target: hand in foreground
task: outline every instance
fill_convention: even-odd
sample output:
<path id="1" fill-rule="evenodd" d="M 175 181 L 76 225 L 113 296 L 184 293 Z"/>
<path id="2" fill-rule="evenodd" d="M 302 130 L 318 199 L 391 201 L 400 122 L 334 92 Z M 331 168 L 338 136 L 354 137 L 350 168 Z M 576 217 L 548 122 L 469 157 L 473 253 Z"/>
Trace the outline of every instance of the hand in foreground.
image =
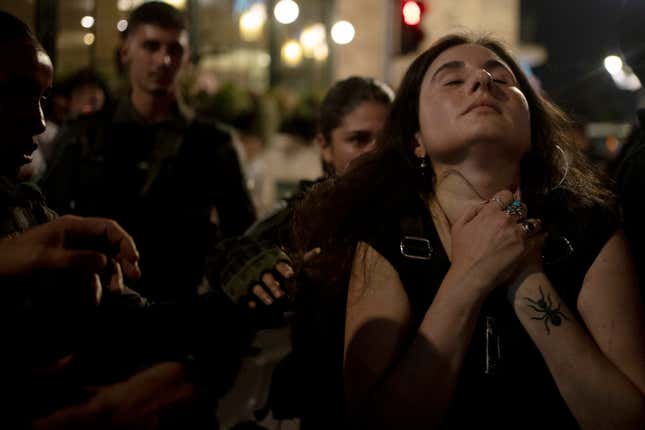
<path id="1" fill-rule="evenodd" d="M 38 226 L 23 233 L 0 241 L 0 277 L 26 277 L 49 272 L 58 272 L 88 276 L 92 279 L 96 300 L 100 302 L 101 292 L 101 282 L 98 275 L 108 273 L 108 281 L 110 290 L 122 290 L 122 274 L 131 279 L 138 279 L 141 273 L 138 264 L 139 255 L 131 237 L 115 222 L 107 219 L 70 216 L 63 216 L 51 222 Z"/>
<path id="2" fill-rule="evenodd" d="M 109 258 L 114 258 L 121 266 L 126 277 L 136 279 L 141 275 L 138 265 L 139 256 L 132 238 L 115 221 L 99 218 L 85 218 L 67 215 L 29 230 L 22 234 L 0 241 L 0 276 L 28 276 L 40 271 L 55 271 L 64 270 L 87 274 L 100 272 L 105 269 Z M 103 249 L 87 246 L 92 240 Z"/>
<path id="3" fill-rule="evenodd" d="M 93 394 L 85 402 L 68 406 L 57 411 L 46 417 L 36 419 L 31 425 L 35 430 L 82 429 L 138 429 L 153 430 L 159 427 L 160 418 L 170 412 L 186 405 L 195 398 L 195 386 L 188 381 L 183 365 L 173 362 L 159 363 L 137 373 L 125 381 L 110 385 L 93 388 L 89 391 Z"/>

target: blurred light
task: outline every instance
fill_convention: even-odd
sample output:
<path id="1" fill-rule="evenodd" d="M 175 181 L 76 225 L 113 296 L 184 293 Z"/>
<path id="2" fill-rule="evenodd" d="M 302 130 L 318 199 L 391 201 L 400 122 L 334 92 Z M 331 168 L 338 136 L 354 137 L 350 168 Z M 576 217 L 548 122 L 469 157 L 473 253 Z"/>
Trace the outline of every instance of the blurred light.
<path id="1" fill-rule="evenodd" d="M 631 91 L 638 91 L 641 87 L 641 83 L 637 76 L 628 68 L 622 69 L 615 73 L 611 75 L 612 79 L 618 88 L 621 89 Z"/>
<path id="2" fill-rule="evenodd" d="M 620 142 L 618 138 L 615 136 L 611 135 L 606 137 L 605 142 L 605 147 L 607 151 L 613 159 L 616 155 L 617 155 L 620 148 Z"/>
<path id="3" fill-rule="evenodd" d="M 402 9 L 403 17 L 405 24 L 412 26 L 418 25 L 421 21 L 421 8 L 417 2 L 411 0 L 405 2 Z"/>
<path id="4" fill-rule="evenodd" d="M 126 19 L 122 19 L 117 22 L 117 27 L 118 31 L 123 32 L 127 29 L 128 25 L 128 21 Z"/>
<path id="5" fill-rule="evenodd" d="M 128 12 L 144 3 L 144 0 L 118 0 L 117 3 L 117 9 L 122 12 Z"/>
<path id="6" fill-rule="evenodd" d="M 269 66 L 271 62 L 271 56 L 267 53 L 263 53 L 258 56 L 258 66 L 262 68 L 264 68 L 269 67 Z"/>
<path id="7" fill-rule="evenodd" d="M 287 66 L 294 67 L 300 64 L 302 60 L 303 53 L 301 45 L 295 40 L 291 39 L 284 43 L 281 49 L 281 57 L 283 61 Z"/>
<path id="8" fill-rule="evenodd" d="M 292 0 L 281 0 L 274 6 L 274 15 L 276 19 L 279 23 L 285 24 L 289 24 L 294 22 L 298 18 L 299 14 L 299 5 Z"/>
<path id="9" fill-rule="evenodd" d="M 94 44 L 95 40 L 95 35 L 92 33 L 86 33 L 83 38 L 83 43 L 88 46 Z"/>
<path id="10" fill-rule="evenodd" d="M 608 72 L 613 75 L 621 71 L 623 67 L 623 62 L 621 58 L 615 55 L 609 55 L 604 60 L 604 65 Z"/>
<path id="11" fill-rule="evenodd" d="M 315 60 L 320 62 L 324 61 L 328 58 L 329 54 L 329 50 L 328 46 L 326 42 L 324 42 L 320 44 L 315 46 L 313 50 L 313 56 Z"/>
<path id="12" fill-rule="evenodd" d="M 299 39 L 304 51 L 305 56 L 310 57 L 314 57 L 314 51 L 316 47 L 320 45 L 325 44 L 326 36 L 326 31 L 324 25 L 320 23 L 316 23 L 309 26 L 304 29 L 301 34 Z"/>
<path id="13" fill-rule="evenodd" d="M 117 9 L 122 12 L 124 12 L 128 11 L 133 8 L 132 0 L 118 0 L 117 3 Z"/>
<path id="14" fill-rule="evenodd" d="M 240 16 L 239 25 L 240 33 L 243 40 L 250 41 L 258 40 L 262 34 L 262 30 L 267 18 L 266 7 L 263 3 L 256 3 Z"/>
<path id="15" fill-rule="evenodd" d="M 350 22 L 346 21 L 338 21 L 332 26 L 331 31 L 331 36 L 334 42 L 340 45 L 344 45 L 350 43 L 354 38 L 355 34 L 355 30 L 353 26 Z"/>
<path id="16" fill-rule="evenodd" d="M 84 28 L 88 29 L 94 26 L 95 21 L 94 17 L 90 16 L 84 16 L 81 20 L 81 26 Z"/>
<path id="17" fill-rule="evenodd" d="M 604 60 L 604 65 L 606 69 L 611 76 L 615 84 L 619 89 L 631 91 L 638 91 L 642 86 L 639 78 L 635 75 L 630 67 L 624 63 L 620 57 L 616 55 L 609 55 Z"/>
<path id="18" fill-rule="evenodd" d="M 186 5 L 186 0 L 161 0 L 164 2 L 178 9 L 184 9 Z"/>

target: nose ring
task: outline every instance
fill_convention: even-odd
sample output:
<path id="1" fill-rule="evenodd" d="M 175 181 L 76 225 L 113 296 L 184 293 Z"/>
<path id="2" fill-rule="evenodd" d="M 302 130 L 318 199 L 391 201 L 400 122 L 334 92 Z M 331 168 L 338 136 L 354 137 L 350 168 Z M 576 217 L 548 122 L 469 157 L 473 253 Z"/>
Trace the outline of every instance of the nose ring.
<path id="1" fill-rule="evenodd" d="M 493 82 L 493 77 L 491 73 L 484 69 L 482 69 L 483 74 L 486 78 L 486 80 L 489 84 Z"/>

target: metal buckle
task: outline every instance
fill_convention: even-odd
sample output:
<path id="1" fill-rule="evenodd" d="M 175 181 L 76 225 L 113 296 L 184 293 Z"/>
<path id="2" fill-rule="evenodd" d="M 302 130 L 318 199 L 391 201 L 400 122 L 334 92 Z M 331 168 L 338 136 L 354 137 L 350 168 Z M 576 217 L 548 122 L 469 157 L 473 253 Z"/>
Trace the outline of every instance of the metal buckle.
<path id="1" fill-rule="evenodd" d="M 409 236 L 405 236 L 400 243 L 400 250 L 402 255 L 408 258 L 423 260 L 430 260 L 433 252 L 432 246 L 429 240 L 424 238 Z"/>

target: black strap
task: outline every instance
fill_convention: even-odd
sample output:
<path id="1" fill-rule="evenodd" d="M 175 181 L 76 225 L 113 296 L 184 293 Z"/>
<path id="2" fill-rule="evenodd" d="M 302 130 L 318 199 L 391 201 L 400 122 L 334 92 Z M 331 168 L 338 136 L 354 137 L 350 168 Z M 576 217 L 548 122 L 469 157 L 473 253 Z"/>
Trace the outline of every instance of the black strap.
<path id="1" fill-rule="evenodd" d="M 415 322 L 421 322 L 450 266 L 449 261 L 439 237 L 435 226 L 422 199 L 418 198 L 411 202 L 405 214 L 400 219 L 400 243 L 397 251 L 398 257 L 393 263 L 399 275 L 409 297 L 413 312 Z"/>

